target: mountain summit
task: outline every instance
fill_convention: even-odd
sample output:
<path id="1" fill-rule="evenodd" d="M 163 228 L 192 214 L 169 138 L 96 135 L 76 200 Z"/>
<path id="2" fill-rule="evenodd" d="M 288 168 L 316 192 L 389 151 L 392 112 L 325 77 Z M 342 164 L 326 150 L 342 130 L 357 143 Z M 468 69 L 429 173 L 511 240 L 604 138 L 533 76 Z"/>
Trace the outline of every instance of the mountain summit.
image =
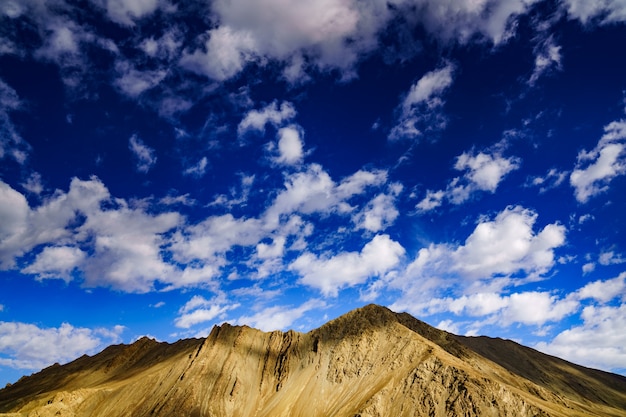
<path id="1" fill-rule="evenodd" d="M 189 339 L 170 344 L 143 338 L 130 345 L 110 346 L 94 357 L 85 356 L 65 365 L 53 365 L 0 391 L 0 416 L 242 416 L 361 416 L 626 416 L 626 377 L 578 366 L 509 341 L 482 337 L 462 337 L 438 330 L 404 313 L 398 314 L 378 305 L 369 305 L 348 313 L 306 334 L 293 331 L 263 332 L 246 326 L 216 325 L 206 339 Z"/>

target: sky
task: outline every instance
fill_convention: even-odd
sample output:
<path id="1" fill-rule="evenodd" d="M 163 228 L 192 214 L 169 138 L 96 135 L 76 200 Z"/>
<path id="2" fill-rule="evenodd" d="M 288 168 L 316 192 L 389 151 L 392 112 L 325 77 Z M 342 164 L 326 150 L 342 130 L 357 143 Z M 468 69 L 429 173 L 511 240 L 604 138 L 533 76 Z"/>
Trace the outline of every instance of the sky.
<path id="1" fill-rule="evenodd" d="M 0 387 L 47 366 L 96 353 L 111 344 L 130 343 L 144 335 L 165 341 L 207 336 L 212 326 L 226 322 L 263 329 L 308 331 L 352 309 L 372 302 L 406 312 L 436 327 L 457 334 L 507 338 L 576 363 L 626 375 L 626 3 L 622 0 L 321 0 L 313 2 L 294 0 L 0 0 Z"/>

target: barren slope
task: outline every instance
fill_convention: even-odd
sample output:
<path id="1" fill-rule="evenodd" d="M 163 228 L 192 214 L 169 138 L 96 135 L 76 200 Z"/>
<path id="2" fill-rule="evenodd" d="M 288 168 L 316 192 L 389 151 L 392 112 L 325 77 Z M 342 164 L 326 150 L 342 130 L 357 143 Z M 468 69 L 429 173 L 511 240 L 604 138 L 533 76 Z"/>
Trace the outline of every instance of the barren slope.
<path id="1" fill-rule="evenodd" d="M 626 415 L 626 378 L 579 367 L 521 346 L 498 340 L 459 337 L 435 329 L 405 314 L 396 314 L 383 307 L 371 305 L 347 314 L 307 334 L 292 331 L 265 333 L 248 327 L 216 326 L 205 340 L 185 340 L 171 345 L 143 339 L 129 346 L 114 346 L 93 357 L 83 357 L 67 365 L 51 367 L 0 391 L 0 413 L 16 416 L 347 416 L 621 416 Z"/>

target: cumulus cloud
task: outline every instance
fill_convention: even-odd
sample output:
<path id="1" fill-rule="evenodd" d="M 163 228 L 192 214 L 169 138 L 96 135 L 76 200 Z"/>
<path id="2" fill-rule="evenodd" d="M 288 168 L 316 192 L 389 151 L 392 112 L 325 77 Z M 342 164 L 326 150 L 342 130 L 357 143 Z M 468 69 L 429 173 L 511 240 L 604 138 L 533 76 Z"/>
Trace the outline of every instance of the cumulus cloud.
<path id="1" fill-rule="evenodd" d="M 265 211 L 257 217 L 236 217 L 230 214 L 210 216 L 194 224 L 188 224 L 173 233 L 169 241 L 168 250 L 176 262 L 188 265 L 180 276 L 173 280 L 171 288 L 183 285 L 209 284 L 229 262 L 228 255 L 234 248 L 239 247 L 247 254 L 242 264 L 257 272 L 250 277 L 262 278 L 282 268 L 282 255 L 287 247 L 292 250 L 301 250 L 306 247 L 305 238 L 312 233 L 312 226 L 302 217 L 314 215 L 328 216 L 333 215 L 347 215 L 357 209 L 349 204 L 351 199 L 362 194 L 371 187 L 381 186 L 387 182 L 387 172 L 379 170 L 360 170 L 336 183 L 320 165 L 310 164 L 302 171 L 286 174 L 284 188 L 278 192 Z M 242 176 L 242 196 L 218 196 L 211 205 L 230 207 L 234 204 L 245 204 L 246 195 L 254 181 L 254 176 Z"/>
<path id="2" fill-rule="evenodd" d="M 71 273 L 82 264 L 88 255 L 78 247 L 61 246 L 60 247 L 45 247 L 42 252 L 37 255 L 34 262 L 22 270 L 23 273 L 34 274 L 40 279 L 51 278 L 61 278 L 67 282 L 72 279 Z"/>
<path id="3" fill-rule="evenodd" d="M 276 156 L 275 160 L 278 164 L 289 165 L 295 165 L 302 161 L 304 155 L 303 148 L 302 129 L 299 129 L 295 124 L 282 128 L 278 131 L 277 136 L 278 141 L 277 146 L 278 155 Z"/>
<path id="4" fill-rule="evenodd" d="M 225 313 L 230 310 L 237 308 L 240 304 L 228 304 L 223 296 L 219 295 L 210 300 L 208 300 L 201 296 L 195 294 L 179 311 L 179 315 L 175 321 L 176 327 L 187 329 L 195 325 L 219 318 L 223 318 Z"/>
<path id="5" fill-rule="evenodd" d="M 256 245 L 266 233 L 260 220 L 252 218 L 248 219 L 239 219 L 230 214 L 210 217 L 197 224 L 188 226 L 183 233 L 177 232 L 172 241 L 172 250 L 176 259 L 182 262 L 189 262 L 194 260 L 211 261 L 221 264 L 221 255 L 228 251 L 234 246 L 247 246 Z"/>
<path id="6" fill-rule="evenodd" d="M 606 303 L 617 297 L 621 297 L 623 302 L 626 298 L 626 272 L 622 272 L 619 276 L 612 279 L 602 281 L 602 280 L 591 282 L 587 284 L 576 292 L 576 296 L 581 299 L 592 299 L 602 303 Z"/>
<path id="7" fill-rule="evenodd" d="M 562 3 L 571 17 L 579 19 L 584 23 L 588 23 L 591 19 L 599 18 L 602 23 L 613 23 L 626 21 L 626 4 L 619 0 L 566 0 Z"/>
<path id="8" fill-rule="evenodd" d="M 178 213 L 168 212 L 154 215 L 146 213 L 143 209 L 130 207 L 128 203 L 121 199 L 112 200 L 107 188 L 95 177 L 87 181 L 75 179 L 71 182 L 69 192 L 58 191 L 36 208 L 31 208 L 23 195 L 0 181 L 0 262 L 2 269 L 14 268 L 16 259 L 39 245 L 46 245 L 32 263 L 23 269 L 42 278 L 60 278 L 69 280 L 75 266 L 83 273 L 85 286 L 108 286 L 127 291 L 145 292 L 150 290 L 157 279 L 167 283 L 182 277 L 177 269 L 163 260 L 161 250 L 166 243 L 162 235 L 181 224 L 181 217 Z M 102 208 L 105 201 L 109 207 Z M 84 253 L 90 253 L 86 259 Z"/>
<path id="9" fill-rule="evenodd" d="M 307 312 L 311 310 L 324 308 L 326 305 L 324 301 L 317 299 L 312 299 L 299 306 L 291 308 L 286 306 L 274 306 L 265 308 L 251 316 L 242 316 L 237 321 L 238 323 L 252 326 L 263 331 L 284 330 L 288 328 L 297 320 Z"/>
<path id="10" fill-rule="evenodd" d="M 243 1 L 220 1 L 213 2 L 212 7 L 222 25 L 207 32 L 208 39 L 204 45 L 204 49 L 186 53 L 181 62 L 187 68 L 219 81 L 228 79 L 236 75 L 251 61 L 260 61 L 264 57 L 290 64 L 293 72 L 300 57 L 306 54 L 312 56 L 320 67 L 334 67 L 347 68 L 355 62 L 357 57 L 345 44 L 347 39 L 351 38 L 358 44 L 357 49 L 363 49 L 361 40 L 355 37 L 359 20 L 359 10 L 352 2 L 328 0 L 313 3 L 288 0 L 263 0 L 253 4 Z M 296 26 L 292 22 L 299 22 Z"/>
<path id="11" fill-rule="evenodd" d="M 618 369 L 622 370 L 626 368 L 626 303 L 618 306 L 588 306 L 584 308 L 582 314 L 583 324 L 574 326 L 560 333 L 551 341 L 538 343 L 535 348 L 546 353 L 557 356 L 582 365 L 605 369 Z"/>
<path id="12" fill-rule="evenodd" d="M 602 265 L 606 266 L 608 265 L 612 265 L 624 263 L 626 262 L 626 259 L 622 256 L 618 254 L 617 254 L 613 251 L 605 251 L 607 252 L 603 252 L 599 255 L 598 262 Z"/>
<path id="13" fill-rule="evenodd" d="M 616 369 L 621 370 L 626 368 L 626 355 L 624 331 L 626 327 L 626 291 L 626 272 L 622 272 L 615 278 L 590 282 L 583 287 L 571 294 L 570 299 L 585 302 L 591 301 L 591 305 L 584 307 L 581 314 L 582 324 L 573 326 L 559 333 L 555 338 L 548 342 L 540 342 L 535 347 L 544 352 L 558 356 L 583 365 L 605 369 Z M 608 305 L 616 301 L 617 305 Z"/>
<path id="14" fill-rule="evenodd" d="M 456 177 L 449 182 L 446 189 L 437 191 L 427 190 L 426 196 L 415 206 L 418 210 L 424 212 L 432 210 L 442 205 L 445 200 L 457 205 L 463 203 L 480 191 L 495 193 L 500 182 L 511 172 L 518 169 L 520 165 L 519 159 L 514 157 L 503 157 L 502 152 L 504 144 L 500 143 L 490 149 L 478 152 L 465 152 L 457 157 L 454 167 L 457 171 L 464 171 L 463 177 Z"/>
<path id="15" fill-rule="evenodd" d="M 282 102 L 279 107 L 277 101 L 274 101 L 260 110 L 250 110 L 244 117 L 239 124 L 237 130 L 240 136 L 248 132 L 257 132 L 262 133 L 265 131 L 265 127 L 268 123 L 276 127 L 280 126 L 292 119 L 296 116 L 296 110 L 292 103 L 288 102 Z"/>
<path id="16" fill-rule="evenodd" d="M 443 93 L 450 87 L 453 81 L 454 66 L 449 63 L 443 67 L 427 73 L 411 86 L 398 109 L 399 115 L 397 123 L 392 129 L 388 138 L 392 140 L 407 139 L 415 139 L 421 137 L 427 131 L 435 131 L 445 128 L 447 121 L 441 112 L 444 102 L 442 98 Z"/>
<path id="17" fill-rule="evenodd" d="M 401 290 L 403 295 L 392 305 L 399 310 L 408 310 L 420 315 L 425 310 L 435 311 L 430 303 L 439 295 L 451 289 L 465 294 L 486 293 L 494 293 L 512 284 L 517 279 L 525 280 L 537 279 L 550 271 L 555 265 L 555 249 L 565 244 L 565 227 L 557 223 L 549 224 L 536 233 L 533 229 L 538 215 L 531 210 L 518 206 L 511 206 L 496 215 L 494 219 L 482 218 L 463 244 L 458 245 L 446 244 L 433 244 L 419 250 L 417 256 L 399 273 L 388 282 L 389 287 Z M 494 302 L 493 306 L 501 308 L 499 298 L 487 298 Z M 489 308 L 487 303 L 483 308 Z"/>
<path id="18" fill-rule="evenodd" d="M 462 246 L 457 247 L 452 254 L 454 264 L 453 269 L 460 272 L 464 277 L 471 278 L 487 277 L 501 274 L 509 275 L 522 270 L 529 275 L 540 275 L 546 273 L 554 264 L 554 249 L 565 243 L 565 227 L 556 223 L 547 225 L 536 234 L 532 231 L 537 218 L 537 213 L 519 206 L 508 207 L 491 221 L 481 221 Z"/>
<path id="19" fill-rule="evenodd" d="M 582 151 L 578 154 L 576 167 L 570 175 L 570 185 L 574 187 L 576 200 L 585 204 L 590 198 L 607 191 L 611 180 L 626 173 L 626 120 L 620 120 L 609 123 L 604 129 L 604 133 L 595 148 L 590 151 Z"/>
<path id="20" fill-rule="evenodd" d="M 254 60 L 256 51 L 256 40 L 250 32 L 243 30 L 239 31 L 235 30 L 228 26 L 221 26 L 209 31 L 208 38 L 204 44 L 204 50 L 197 49 L 193 52 L 186 51 L 181 58 L 180 62 L 183 67 L 193 72 L 207 76 L 217 81 L 224 81 L 238 74 L 246 65 Z"/>
<path id="21" fill-rule="evenodd" d="M 593 303 L 597 309 L 614 300 L 625 301 L 626 277 L 626 272 L 612 279 L 591 282 L 579 289 L 562 296 L 546 291 L 536 291 L 516 292 L 509 294 L 498 292 L 469 292 L 458 297 L 425 298 L 412 306 L 413 310 L 428 315 L 447 312 L 460 316 L 481 317 L 483 323 L 495 324 L 504 327 L 514 324 L 541 326 L 549 322 L 558 322 L 564 318 L 578 313 L 585 303 Z M 590 314 L 586 307 L 583 311 L 583 317 Z M 404 308 L 411 310 L 411 305 Z M 481 322 L 475 323 L 480 326 Z"/>
<path id="22" fill-rule="evenodd" d="M 309 252 L 305 252 L 289 265 L 289 269 L 298 273 L 301 277 L 300 282 L 310 287 L 318 289 L 326 296 L 337 296 L 340 289 L 364 283 L 368 278 L 381 276 L 396 266 L 405 253 L 405 249 L 397 242 L 393 241 L 388 235 L 377 235 L 358 252 L 344 252 L 329 257 L 316 255 Z"/>
<path id="23" fill-rule="evenodd" d="M 467 315 L 477 317 L 491 316 L 490 322 L 496 323 L 501 326 L 507 326 L 517 323 L 540 326 L 548 322 L 555 322 L 577 311 L 580 303 L 573 297 L 562 298 L 548 292 L 529 291 L 513 293 L 508 296 L 493 292 L 483 292 L 467 294 L 457 298 L 436 298 L 428 301 L 426 311 L 430 314 L 441 312 L 451 312 L 458 315 Z"/>
<path id="24" fill-rule="evenodd" d="M 373 198 L 361 211 L 354 215 L 352 219 L 358 228 L 367 230 L 373 232 L 379 232 L 392 225 L 399 215 L 399 212 L 395 205 L 397 196 L 402 192 L 403 186 L 397 183 L 390 186 L 389 193 L 380 194 Z"/>
<path id="25" fill-rule="evenodd" d="M 297 211 L 306 214 L 319 213 L 323 214 L 338 213 L 349 213 L 353 208 L 347 203 L 351 198 L 362 193 L 369 187 L 383 185 L 387 180 L 387 172 L 383 170 L 360 170 L 336 184 L 325 170 L 319 164 L 312 164 L 307 166 L 305 171 L 295 173 L 289 176 L 285 183 L 285 189 L 279 193 L 272 204 L 264 214 L 266 221 L 270 223 L 277 223 L 281 215 Z"/>
<path id="26" fill-rule="evenodd" d="M 326 0 L 315 2 L 302 2 L 291 0 L 262 0 L 252 4 L 242 0 L 231 1 L 219 0 L 212 3 L 212 10 L 219 24 L 198 38 L 198 49 L 188 49 L 180 63 L 188 69 L 218 81 L 224 81 L 236 76 L 250 63 L 265 65 L 269 62 L 277 62 L 282 66 L 284 78 L 291 82 L 298 82 L 307 78 L 307 71 L 338 69 L 344 78 L 354 77 L 356 65 L 360 59 L 378 47 L 380 34 L 396 20 L 406 21 L 413 25 L 421 25 L 431 36 L 445 44 L 456 41 L 464 43 L 477 38 L 497 45 L 506 41 L 514 31 L 516 17 L 526 12 L 533 2 L 523 0 L 486 2 L 464 1 L 437 1 L 421 0 L 414 2 L 395 0 L 390 2 L 343 0 Z M 396 52 L 400 57 L 408 53 L 404 50 L 414 48 L 406 45 Z"/>
<path id="27" fill-rule="evenodd" d="M 103 328 L 99 329 L 78 328 L 66 323 L 57 328 L 41 328 L 33 324 L 17 322 L 0 322 L 0 365 L 6 366 L 17 369 L 30 369 L 37 370 L 57 362 L 64 363 L 74 359 L 84 354 L 92 354 L 106 346 L 113 343 L 119 343 L 121 334 L 124 330 L 124 326 L 116 326 L 110 329 Z"/>
<path id="28" fill-rule="evenodd" d="M 156 0 L 91 0 L 96 4 L 105 8 L 108 16 L 112 21 L 124 26 L 135 26 L 135 21 L 145 17 L 155 12 L 162 1 Z"/>
<path id="29" fill-rule="evenodd" d="M 148 146 L 136 135 L 132 135 L 129 139 L 129 148 L 133 154 L 137 161 L 136 169 L 140 172 L 147 173 L 152 167 L 156 163 L 157 159 L 154 149 L 153 149 Z"/>

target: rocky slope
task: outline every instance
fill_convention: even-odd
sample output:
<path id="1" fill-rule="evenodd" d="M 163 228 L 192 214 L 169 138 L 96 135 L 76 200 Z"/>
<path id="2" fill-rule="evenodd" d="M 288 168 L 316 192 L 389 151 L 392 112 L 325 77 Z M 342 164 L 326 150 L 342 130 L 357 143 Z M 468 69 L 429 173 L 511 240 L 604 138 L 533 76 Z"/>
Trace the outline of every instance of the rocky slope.
<path id="1" fill-rule="evenodd" d="M 191 339 L 168 344 L 144 338 L 130 345 L 111 346 L 93 357 L 84 356 L 67 365 L 50 367 L 0 391 L 0 416 L 363 416 L 626 416 L 626 377 L 580 367 L 511 342 L 498 339 L 460 337 L 433 328 L 406 314 L 396 314 L 381 306 L 370 305 L 349 313 L 306 334 L 291 331 L 266 333 L 244 326 L 217 325 L 206 339 Z"/>

